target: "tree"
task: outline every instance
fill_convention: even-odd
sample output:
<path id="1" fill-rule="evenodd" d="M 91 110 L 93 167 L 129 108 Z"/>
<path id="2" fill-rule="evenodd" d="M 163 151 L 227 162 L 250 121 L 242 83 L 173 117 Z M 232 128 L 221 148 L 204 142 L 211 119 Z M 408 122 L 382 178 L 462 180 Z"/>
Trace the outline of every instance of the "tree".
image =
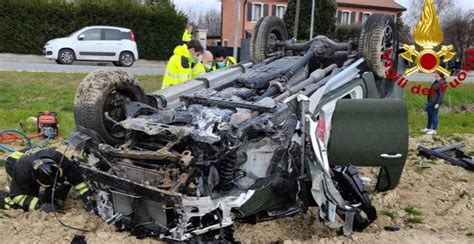
<path id="1" fill-rule="evenodd" d="M 221 33 L 221 15 L 219 11 L 215 9 L 209 9 L 204 11 L 200 9 L 190 8 L 183 10 L 188 18 L 188 21 L 192 23 L 199 28 L 207 29 L 208 31 L 207 36 L 219 36 Z"/>
<path id="2" fill-rule="evenodd" d="M 444 40 L 445 45 L 453 44 L 456 52 L 459 58 L 462 58 L 467 49 L 473 45 L 474 45 L 474 11 L 465 11 L 460 8 L 457 8 L 449 14 L 443 24 Z"/>
<path id="3" fill-rule="evenodd" d="M 336 4 L 335 0 L 317 0 L 315 7 L 315 15 L 313 27 L 314 29 L 314 36 L 320 35 L 324 35 L 332 37 L 334 35 L 336 28 Z M 311 10 L 312 0 L 301 0 L 300 7 L 300 13 L 298 27 L 298 39 L 309 39 L 310 33 L 311 14 Z M 284 18 L 285 24 L 288 30 L 288 33 L 293 33 L 295 23 L 296 5 L 296 0 L 289 0 L 287 9 Z"/>
<path id="4" fill-rule="evenodd" d="M 421 15 L 425 0 L 412 0 L 410 7 L 403 15 L 404 21 L 413 31 L 414 26 L 415 27 L 419 20 Z M 434 4 L 438 14 L 441 23 L 442 22 L 446 19 L 446 18 L 449 13 L 451 13 L 454 8 L 454 0 L 434 0 Z"/>

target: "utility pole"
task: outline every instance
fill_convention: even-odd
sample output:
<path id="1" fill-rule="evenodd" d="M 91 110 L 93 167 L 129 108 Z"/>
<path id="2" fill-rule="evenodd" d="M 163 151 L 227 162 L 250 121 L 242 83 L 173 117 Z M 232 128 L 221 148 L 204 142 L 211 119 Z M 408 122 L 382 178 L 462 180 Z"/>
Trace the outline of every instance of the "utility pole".
<path id="1" fill-rule="evenodd" d="M 295 19 L 295 26 L 294 30 L 293 37 L 296 41 L 297 38 L 298 30 L 299 17 L 300 11 L 300 0 L 297 0 L 296 10 Z"/>
<path id="2" fill-rule="evenodd" d="M 236 59 L 238 56 L 238 44 L 240 24 L 241 10 L 241 0 L 236 0 L 235 3 L 235 16 L 234 35 L 233 54 L 233 55 Z"/>
<path id="3" fill-rule="evenodd" d="M 313 38 L 314 25 L 315 5 L 315 0 L 312 0 L 311 16 L 310 31 L 310 38 L 308 39 L 312 40 Z"/>

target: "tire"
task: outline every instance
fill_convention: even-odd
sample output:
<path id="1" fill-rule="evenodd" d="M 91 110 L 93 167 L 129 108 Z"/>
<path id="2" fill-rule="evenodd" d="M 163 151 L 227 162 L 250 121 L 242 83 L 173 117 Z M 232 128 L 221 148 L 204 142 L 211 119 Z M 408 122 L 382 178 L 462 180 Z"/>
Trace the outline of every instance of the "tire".
<path id="1" fill-rule="evenodd" d="M 394 87 L 394 82 L 386 78 L 385 72 L 387 68 L 385 66 L 386 62 L 382 58 L 382 54 L 386 52 L 387 50 L 392 49 L 391 55 L 388 57 L 394 61 L 391 68 L 397 71 L 398 69 L 398 39 L 396 26 L 392 16 L 381 14 L 372 14 L 367 20 L 363 26 L 359 40 L 359 50 L 360 56 L 364 58 L 372 72 L 375 74 L 377 89 L 381 98 L 389 97 Z"/>
<path id="2" fill-rule="evenodd" d="M 121 66 L 120 62 L 116 61 L 114 61 L 113 64 L 114 66 L 121 67 Z"/>
<path id="3" fill-rule="evenodd" d="M 107 118 L 106 113 L 115 121 L 119 122 L 125 119 L 124 112 L 120 105 L 130 101 L 146 102 L 147 97 L 139 82 L 131 75 L 124 71 L 113 69 L 100 69 L 89 74 L 80 84 L 77 90 L 74 103 L 74 114 L 76 125 L 93 130 L 99 134 L 106 143 L 113 145 L 123 143 L 125 135 L 125 131 L 119 126 L 114 126 L 114 122 Z"/>
<path id="4" fill-rule="evenodd" d="M 284 41 L 288 40 L 288 34 L 284 22 L 280 18 L 273 16 L 266 16 L 258 21 L 253 31 L 251 41 L 250 47 L 251 55 L 252 60 L 259 62 L 267 58 L 269 54 L 270 54 L 275 52 L 279 50 L 271 44 L 277 41 Z"/>
<path id="5" fill-rule="evenodd" d="M 130 52 L 125 51 L 120 54 L 118 63 L 119 65 L 117 66 L 127 67 L 131 67 L 135 61 L 134 55 Z"/>
<path id="6" fill-rule="evenodd" d="M 74 51 L 72 49 L 64 48 L 66 49 L 61 49 L 58 54 L 58 58 L 57 62 L 60 64 L 71 65 L 75 60 L 76 59 Z"/>

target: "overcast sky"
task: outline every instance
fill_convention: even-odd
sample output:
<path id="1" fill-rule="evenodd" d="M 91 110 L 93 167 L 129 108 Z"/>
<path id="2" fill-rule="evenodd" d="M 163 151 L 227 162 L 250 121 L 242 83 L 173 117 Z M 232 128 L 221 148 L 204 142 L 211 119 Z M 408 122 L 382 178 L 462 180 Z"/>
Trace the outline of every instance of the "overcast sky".
<path id="1" fill-rule="evenodd" d="M 213 8 L 219 10 L 220 10 L 220 3 L 216 0 L 171 0 L 174 2 L 178 9 L 182 10 L 186 12 L 186 9 L 192 9 L 204 11 Z M 474 9 L 474 0 L 455 0 L 457 6 L 462 7 L 465 9 Z M 409 8 L 412 0 L 394 0 L 397 2 L 403 5 L 404 7 Z M 232 1 L 230 0 L 224 0 L 227 1 Z M 376 1 L 378 0 L 374 0 L 372 1 Z"/>
<path id="2" fill-rule="evenodd" d="M 474 0 L 455 0 L 456 7 L 462 7 L 466 9 L 474 9 Z M 402 5 L 406 8 L 409 8 L 413 0 L 394 0 L 397 2 Z"/>

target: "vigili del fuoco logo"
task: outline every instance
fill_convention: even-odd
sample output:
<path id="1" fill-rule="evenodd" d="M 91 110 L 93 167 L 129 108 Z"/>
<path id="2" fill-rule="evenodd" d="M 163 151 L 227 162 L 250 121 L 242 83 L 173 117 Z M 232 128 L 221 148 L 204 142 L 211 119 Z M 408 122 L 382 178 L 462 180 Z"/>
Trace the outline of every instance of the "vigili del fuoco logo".
<path id="1" fill-rule="evenodd" d="M 425 0 L 424 5 L 420 19 L 413 33 L 413 39 L 418 46 L 403 44 L 402 48 L 406 51 L 400 56 L 414 65 L 405 71 L 405 76 L 402 74 L 398 75 L 396 71 L 391 67 L 394 61 L 390 57 L 392 50 L 388 50 L 382 54 L 382 60 L 384 61 L 386 70 L 385 72 L 387 79 L 391 80 L 401 87 L 405 89 L 409 81 L 406 77 L 418 71 L 425 73 L 431 73 L 438 71 L 449 77 L 452 73 L 440 65 L 449 61 L 455 56 L 453 45 L 440 45 L 443 41 L 444 37 L 434 5 L 434 0 Z M 456 88 L 467 76 L 467 72 L 471 71 L 474 65 L 474 50 L 467 50 L 466 57 L 466 61 L 461 71 L 457 75 L 454 80 L 450 81 L 449 84 L 452 88 Z M 426 88 L 428 91 L 422 93 L 427 96 L 430 90 Z M 412 92 L 417 93 L 414 89 L 410 89 Z M 446 87 L 441 90 L 445 91 Z"/>

